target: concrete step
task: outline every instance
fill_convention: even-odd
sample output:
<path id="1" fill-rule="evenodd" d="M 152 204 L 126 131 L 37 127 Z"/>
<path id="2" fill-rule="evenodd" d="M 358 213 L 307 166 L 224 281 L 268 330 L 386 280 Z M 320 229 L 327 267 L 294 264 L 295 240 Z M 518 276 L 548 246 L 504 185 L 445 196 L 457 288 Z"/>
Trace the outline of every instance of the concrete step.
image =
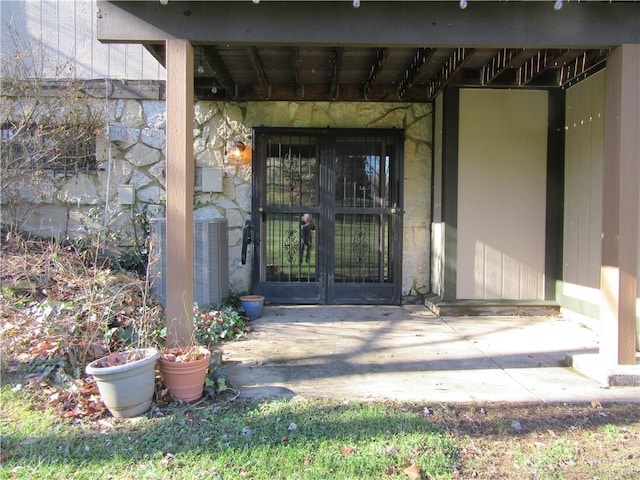
<path id="1" fill-rule="evenodd" d="M 556 316 L 560 315 L 560 306 L 556 301 L 536 300 L 505 300 L 501 299 L 493 300 L 480 300 L 474 299 L 446 301 L 437 296 L 427 296 L 425 300 L 425 306 L 439 316 L 513 316 L 517 315 L 534 316 Z"/>

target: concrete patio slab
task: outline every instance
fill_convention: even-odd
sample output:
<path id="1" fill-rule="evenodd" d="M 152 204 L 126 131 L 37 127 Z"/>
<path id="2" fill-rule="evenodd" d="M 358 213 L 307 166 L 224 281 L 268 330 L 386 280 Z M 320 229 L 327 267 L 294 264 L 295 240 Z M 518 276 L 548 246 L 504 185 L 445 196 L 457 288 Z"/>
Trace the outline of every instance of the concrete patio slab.
<path id="1" fill-rule="evenodd" d="M 230 384 L 245 398 L 290 398 L 294 396 L 351 400 L 395 400 L 462 403 L 477 402 L 559 402 L 576 403 L 597 400 L 603 402 L 640 402 L 640 386 L 610 387 L 578 372 L 567 364 L 568 356 L 595 354 L 598 350 L 598 334 L 581 324 L 556 316 L 470 317 L 438 317 L 423 306 L 266 306 L 262 317 L 252 322 L 253 332 L 244 340 L 223 345 L 223 364 L 227 370 Z"/>

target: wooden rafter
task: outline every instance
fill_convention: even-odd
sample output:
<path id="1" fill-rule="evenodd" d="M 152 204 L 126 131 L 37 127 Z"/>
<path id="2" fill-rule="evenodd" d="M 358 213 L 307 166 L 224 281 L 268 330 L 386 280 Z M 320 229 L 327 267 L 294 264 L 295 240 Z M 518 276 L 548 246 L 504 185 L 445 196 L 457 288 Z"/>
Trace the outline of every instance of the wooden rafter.
<path id="1" fill-rule="evenodd" d="M 333 67 L 332 77 L 332 81 L 330 89 L 330 94 L 331 100 L 336 100 L 338 96 L 339 92 L 339 87 L 340 77 L 344 55 L 344 48 L 338 46 L 335 50 L 335 59 Z"/>
<path id="2" fill-rule="evenodd" d="M 371 96 L 377 80 L 378 75 L 387 59 L 390 51 L 386 48 L 378 48 L 376 52 L 376 57 L 374 63 L 370 66 L 368 78 L 364 86 L 363 93 L 365 100 L 369 99 Z"/>
<path id="3" fill-rule="evenodd" d="M 264 93 L 265 98 L 269 99 L 271 95 L 271 87 L 265 70 L 257 47 L 250 47 L 247 49 L 250 59 L 251 63 L 255 72 L 259 83 Z"/>
<path id="4" fill-rule="evenodd" d="M 488 85 L 492 83 L 505 72 L 513 68 L 517 61 L 522 58 L 526 51 L 525 49 L 521 49 L 503 48 L 482 68 L 482 85 Z"/>
<path id="5" fill-rule="evenodd" d="M 301 101 L 304 97 L 304 89 L 305 87 L 301 77 L 300 67 L 301 63 L 299 47 L 292 47 L 293 57 L 293 68 L 296 85 L 297 97 Z"/>
<path id="6" fill-rule="evenodd" d="M 473 53 L 473 49 L 461 48 L 457 48 L 451 55 L 445 63 L 442 68 L 439 75 L 429 83 L 429 97 L 434 98 L 446 85 L 450 83 L 463 66 L 466 61 L 471 55 Z"/>
<path id="7" fill-rule="evenodd" d="M 560 68 L 566 59 L 570 52 L 566 50 L 561 51 L 545 49 L 539 51 L 526 62 L 518 69 L 518 85 L 526 85 L 532 82 L 537 77 L 547 70 Z"/>
<path id="8" fill-rule="evenodd" d="M 397 92 L 398 94 L 398 98 L 401 99 L 405 96 L 406 92 L 411 88 L 416 77 L 419 73 L 424 65 L 433 54 L 433 50 L 430 48 L 419 48 L 416 52 L 409 66 L 405 70 L 403 77 L 398 86 Z"/>
<path id="9" fill-rule="evenodd" d="M 582 75 L 587 73 L 590 69 L 594 68 L 603 63 L 606 59 L 608 50 L 598 50 L 596 51 L 586 51 L 579 55 L 572 61 L 564 64 L 560 70 L 559 77 L 559 82 L 560 86 L 565 86 L 571 84 L 576 79 Z"/>
<path id="10" fill-rule="evenodd" d="M 164 44 L 143 44 L 144 48 L 162 65 L 166 68 L 166 48 Z"/>
<path id="11" fill-rule="evenodd" d="M 211 46 L 205 46 L 200 49 L 203 59 L 211 68 L 215 77 L 220 84 L 221 87 L 224 88 L 227 93 L 235 98 L 237 89 L 236 84 L 215 47 Z"/>

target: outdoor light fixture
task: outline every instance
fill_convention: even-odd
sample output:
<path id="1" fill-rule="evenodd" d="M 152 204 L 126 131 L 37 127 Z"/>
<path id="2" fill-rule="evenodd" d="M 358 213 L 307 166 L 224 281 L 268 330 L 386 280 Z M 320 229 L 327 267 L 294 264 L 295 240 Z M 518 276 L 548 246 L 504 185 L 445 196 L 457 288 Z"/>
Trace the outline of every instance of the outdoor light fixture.
<path id="1" fill-rule="evenodd" d="M 555 10 L 561 10 L 563 6 L 563 0 L 555 0 L 554 7 Z"/>
<path id="2" fill-rule="evenodd" d="M 467 8 L 468 4 L 467 0 L 460 0 L 460 1 L 459 5 L 461 9 L 465 9 Z"/>
<path id="3" fill-rule="evenodd" d="M 355 8 L 359 8 L 360 4 L 360 0 L 353 0 L 353 7 Z"/>
<path id="4" fill-rule="evenodd" d="M 200 60 L 197 69 L 197 73 L 202 74 L 203 74 L 205 70 L 203 65 L 201 60 Z"/>
<path id="5" fill-rule="evenodd" d="M 242 157 L 242 155 L 246 148 L 245 144 L 240 136 L 235 136 L 227 145 L 226 155 L 231 158 L 238 159 Z"/>
<path id="6" fill-rule="evenodd" d="M 168 4 L 168 0 L 159 0 L 159 3 L 162 5 L 166 5 Z"/>

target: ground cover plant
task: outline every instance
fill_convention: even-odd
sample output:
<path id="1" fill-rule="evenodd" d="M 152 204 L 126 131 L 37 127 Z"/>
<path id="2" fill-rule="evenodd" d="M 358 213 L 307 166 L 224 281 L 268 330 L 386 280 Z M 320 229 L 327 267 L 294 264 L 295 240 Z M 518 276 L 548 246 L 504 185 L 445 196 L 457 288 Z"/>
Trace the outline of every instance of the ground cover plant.
<path id="1" fill-rule="evenodd" d="M 131 419 L 113 419 L 102 404 L 92 379 L 83 374 L 83 365 L 106 350 L 163 337 L 160 311 L 145 295 L 145 280 L 96 262 L 95 252 L 47 242 L 30 242 L 4 237 L 0 261 L 2 284 L 0 327 L 2 347 L 2 384 L 0 388 L 0 479 L 81 479 L 408 479 L 640 479 L 640 413 L 638 404 L 601 404 L 597 399 L 586 405 L 521 405 L 505 404 L 461 405 L 385 402 L 345 402 L 338 399 L 302 399 L 244 402 L 224 377 L 224 363 L 212 379 L 202 399 L 188 404 L 174 401 L 158 386 L 153 407 L 146 415 Z M 240 341 L 249 332 L 231 301 L 228 322 L 223 309 L 195 308 L 195 326 L 203 342 Z M 146 331 L 135 327 L 144 318 Z"/>

